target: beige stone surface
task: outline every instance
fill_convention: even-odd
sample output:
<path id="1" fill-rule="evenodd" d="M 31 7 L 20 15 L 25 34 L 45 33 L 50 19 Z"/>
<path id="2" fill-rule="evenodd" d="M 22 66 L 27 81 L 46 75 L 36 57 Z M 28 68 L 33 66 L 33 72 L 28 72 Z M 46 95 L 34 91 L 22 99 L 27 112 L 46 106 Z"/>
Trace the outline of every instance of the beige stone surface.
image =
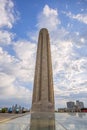
<path id="1" fill-rule="evenodd" d="M 20 117 L 25 115 L 29 113 L 23 113 L 25 114 L 20 113 L 22 114 L 9 113 L 0 113 L 0 123 L 3 123 L 12 119 Z"/>
<path id="2" fill-rule="evenodd" d="M 49 112 L 52 111 L 53 113 L 54 109 L 54 97 L 53 80 L 52 67 L 51 56 L 50 43 L 49 34 L 47 29 L 44 28 L 40 30 L 39 35 L 38 42 L 37 53 L 36 62 L 35 73 L 34 82 L 32 102 L 32 111 L 44 111 L 42 112 L 49 111 Z"/>

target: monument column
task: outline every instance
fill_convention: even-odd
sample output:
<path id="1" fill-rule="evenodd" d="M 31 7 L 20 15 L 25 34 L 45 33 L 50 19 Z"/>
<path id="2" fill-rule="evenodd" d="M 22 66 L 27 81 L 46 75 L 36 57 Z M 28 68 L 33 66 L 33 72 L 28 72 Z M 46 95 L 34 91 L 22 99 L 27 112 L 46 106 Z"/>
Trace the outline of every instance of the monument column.
<path id="1" fill-rule="evenodd" d="M 48 30 L 45 28 L 44 28 L 40 30 L 38 41 L 37 53 L 36 62 L 35 72 L 34 83 L 33 92 L 32 107 L 32 111 L 45 112 L 47 111 L 52 112 L 54 111 L 54 97 L 53 80 L 52 67 L 51 56 L 50 43 Z"/>

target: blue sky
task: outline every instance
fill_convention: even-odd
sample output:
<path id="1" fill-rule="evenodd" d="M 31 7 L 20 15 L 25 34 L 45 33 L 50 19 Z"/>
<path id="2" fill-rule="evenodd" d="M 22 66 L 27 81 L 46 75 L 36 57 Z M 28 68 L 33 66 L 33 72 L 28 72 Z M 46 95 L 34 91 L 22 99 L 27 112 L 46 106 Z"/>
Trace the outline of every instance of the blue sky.
<path id="1" fill-rule="evenodd" d="M 87 0 L 44 0 L 45 1 L 37 0 L 0 0 L 0 106 L 8 106 L 12 105 L 16 103 L 20 105 L 25 106 L 30 108 L 32 99 L 32 90 L 33 86 L 34 74 L 36 55 L 36 51 L 38 39 L 38 34 L 40 29 L 45 27 L 48 29 L 50 36 L 51 50 L 52 54 L 53 76 L 54 83 L 55 101 L 55 105 L 56 109 L 59 107 L 66 107 L 66 101 L 74 101 L 78 100 L 83 101 L 87 108 L 87 100 L 86 102 L 87 96 L 87 35 Z"/>

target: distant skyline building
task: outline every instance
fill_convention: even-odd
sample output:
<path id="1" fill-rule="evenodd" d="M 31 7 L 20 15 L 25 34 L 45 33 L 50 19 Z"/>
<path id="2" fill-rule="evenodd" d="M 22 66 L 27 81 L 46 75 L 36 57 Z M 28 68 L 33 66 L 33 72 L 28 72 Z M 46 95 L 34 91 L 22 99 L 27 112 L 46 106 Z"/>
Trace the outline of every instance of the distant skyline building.
<path id="1" fill-rule="evenodd" d="M 76 106 L 81 109 L 82 108 L 84 108 L 84 103 L 78 100 L 76 100 Z"/>
<path id="2" fill-rule="evenodd" d="M 53 82 L 52 65 L 51 58 L 50 41 L 48 30 L 46 28 L 42 28 L 39 33 L 38 44 L 37 50 L 36 65 L 35 70 L 34 85 L 33 90 L 32 105 L 32 109 L 30 110 L 34 111 L 43 112 L 41 111 L 45 112 L 50 111 L 48 112 L 53 112 L 54 110 L 54 95 Z"/>
<path id="3" fill-rule="evenodd" d="M 80 110 L 84 108 L 84 103 L 78 100 L 76 100 L 76 103 L 72 101 L 67 102 L 67 109 L 68 111 L 72 111 L 75 112 L 73 111 L 80 112 L 82 111 Z"/>
<path id="4" fill-rule="evenodd" d="M 73 109 L 75 106 L 75 102 L 69 101 L 71 102 L 67 102 L 67 108 L 69 109 Z"/>

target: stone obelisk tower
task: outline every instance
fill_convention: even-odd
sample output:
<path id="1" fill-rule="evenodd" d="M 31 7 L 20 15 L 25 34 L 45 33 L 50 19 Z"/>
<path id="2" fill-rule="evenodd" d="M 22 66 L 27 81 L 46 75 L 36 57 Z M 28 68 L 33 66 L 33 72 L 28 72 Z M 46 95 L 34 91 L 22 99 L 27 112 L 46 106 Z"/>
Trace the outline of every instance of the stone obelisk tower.
<path id="1" fill-rule="evenodd" d="M 37 50 L 36 65 L 35 70 L 34 85 L 33 92 L 32 107 L 32 111 L 37 112 L 53 112 L 54 110 L 54 95 L 53 82 L 52 65 L 51 60 L 51 56 L 50 43 L 48 30 L 46 28 L 42 28 L 40 31 L 39 35 L 38 44 Z"/>

